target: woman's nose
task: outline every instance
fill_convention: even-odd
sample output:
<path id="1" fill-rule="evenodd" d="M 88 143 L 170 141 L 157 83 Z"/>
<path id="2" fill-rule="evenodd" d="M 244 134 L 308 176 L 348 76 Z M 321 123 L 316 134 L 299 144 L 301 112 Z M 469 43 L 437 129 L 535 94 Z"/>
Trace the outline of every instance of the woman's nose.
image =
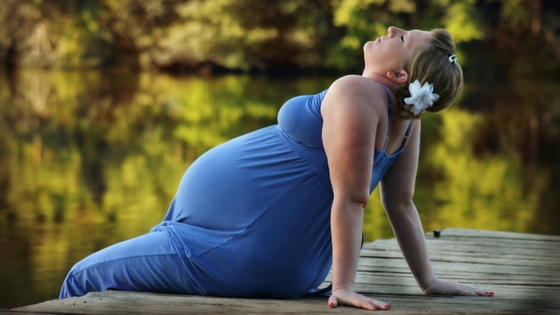
<path id="1" fill-rule="evenodd" d="M 403 31 L 403 30 L 399 28 L 394 26 L 390 26 L 388 29 L 388 34 L 389 38 L 391 38 L 397 35 L 401 32 Z"/>
<path id="2" fill-rule="evenodd" d="M 394 36 L 396 32 L 397 28 L 393 26 L 390 26 L 388 29 L 388 34 L 390 38 Z"/>

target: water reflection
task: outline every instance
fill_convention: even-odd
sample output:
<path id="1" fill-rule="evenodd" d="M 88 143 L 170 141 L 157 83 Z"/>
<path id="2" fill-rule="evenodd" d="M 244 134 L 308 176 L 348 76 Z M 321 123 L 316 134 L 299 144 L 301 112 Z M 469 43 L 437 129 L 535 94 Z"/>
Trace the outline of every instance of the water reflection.
<path id="1" fill-rule="evenodd" d="M 23 71 L 0 75 L 0 284 L 0 308 L 8 308 L 56 298 L 63 278 L 73 264 L 88 254 L 118 241 L 144 233 L 161 220 L 184 171 L 195 158 L 208 149 L 237 135 L 274 123 L 279 106 L 292 95 L 318 92 L 327 87 L 333 78 L 279 78 L 228 76 L 215 78 L 177 77 L 148 74 L 77 72 L 73 73 Z M 560 200 L 556 192 L 560 186 L 559 143 L 560 96 L 553 88 L 540 85 L 532 88 L 508 90 L 505 97 L 492 97 L 480 108 L 468 108 L 467 104 L 479 103 L 477 91 L 467 91 L 462 102 L 442 115 L 427 117 L 423 121 L 422 150 L 415 200 L 427 230 L 449 227 L 461 227 L 555 234 L 560 234 L 558 207 Z M 375 192 L 367 209 L 365 227 L 366 240 L 392 237 L 391 229 L 379 204 L 379 198 Z"/>

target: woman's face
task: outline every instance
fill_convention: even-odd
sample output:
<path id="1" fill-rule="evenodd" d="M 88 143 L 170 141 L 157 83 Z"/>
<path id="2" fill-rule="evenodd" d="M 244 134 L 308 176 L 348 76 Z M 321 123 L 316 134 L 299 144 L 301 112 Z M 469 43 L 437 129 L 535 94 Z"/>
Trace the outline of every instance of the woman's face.
<path id="1" fill-rule="evenodd" d="M 427 31 L 414 30 L 408 31 L 391 26 L 388 30 L 388 35 L 376 39 L 376 40 L 367 42 L 364 46 L 364 55 L 366 67 L 382 75 L 389 71 L 398 71 L 404 69 L 405 64 L 417 50 L 422 49 L 427 43 L 432 34 Z"/>

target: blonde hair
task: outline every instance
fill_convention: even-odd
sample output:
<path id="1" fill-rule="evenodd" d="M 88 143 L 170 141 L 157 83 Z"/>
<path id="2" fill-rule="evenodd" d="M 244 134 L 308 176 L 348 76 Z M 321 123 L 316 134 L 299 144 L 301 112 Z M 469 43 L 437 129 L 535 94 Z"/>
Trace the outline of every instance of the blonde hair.
<path id="1" fill-rule="evenodd" d="M 412 82 L 418 80 L 421 84 L 428 83 L 433 84 L 434 90 L 433 92 L 439 95 L 439 99 L 430 107 L 425 110 L 433 113 L 441 111 L 451 105 L 455 100 L 459 94 L 463 86 L 463 72 L 458 62 L 450 61 L 450 56 L 455 55 L 455 44 L 450 33 L 443 29 L 435 29 L 430 32 L 432 36 L 428 41 L 427 45 L 422 49 L 415 53 L 405 66 L 405 69 L 409 75 L 409 82 L 397 92 L 396 96 L 398 100 L 401 116 L 406 119 L 419 118 L 420 114 L 416 115 L 410 112 L 412 105 L 405 104 L 403 99 L 411 96 L 407 86 Z"/>

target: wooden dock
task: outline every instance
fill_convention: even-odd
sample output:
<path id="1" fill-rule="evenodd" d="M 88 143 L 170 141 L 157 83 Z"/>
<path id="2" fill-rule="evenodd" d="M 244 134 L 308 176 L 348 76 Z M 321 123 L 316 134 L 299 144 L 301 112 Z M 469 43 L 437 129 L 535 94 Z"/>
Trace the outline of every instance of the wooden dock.
<path id="1" fill-rule="evenodd" d="M 437 238 L 431 234 L 427 236 L 428 246 L 435 270 L 440 277 L 454 280 L 495 292 L 494 297 L 445 297 L 424 295 L 418 287 L 405 262 L 395 240 L 380 240 L 364 245 L 361 256 L 355 290 L 391 304 L 390 314 L 540 314 L 560 314 L 560 236 L 548 236 L 528 234 L 458 229 L 446 229 L 441 232 L 441 236 Z M 50 301 L 9 310 L 0 310 L 1 315 L 26 314 L 158 314 L 279 314 L 362 314 L 368 311 L 348 307 L 328 308 L 326 297 L 310 297 L 292 300 L 242 299 L 109 291 L 89 294 L 83 297 Z"/>

